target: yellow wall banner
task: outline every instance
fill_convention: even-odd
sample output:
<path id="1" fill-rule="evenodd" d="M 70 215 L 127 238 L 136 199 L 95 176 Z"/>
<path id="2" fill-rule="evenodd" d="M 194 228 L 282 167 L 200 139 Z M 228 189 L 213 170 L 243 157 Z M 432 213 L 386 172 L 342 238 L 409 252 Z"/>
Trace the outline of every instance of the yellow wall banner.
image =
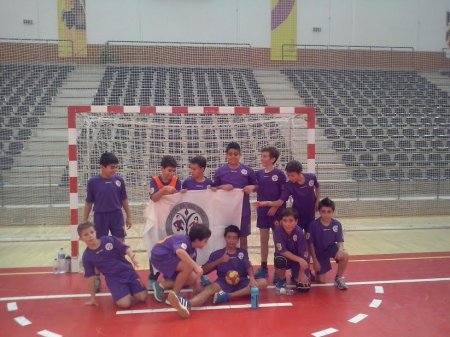
<path id="1" fill-rule="evenodd" d="M 85 0 L 58 0 L 58 29 L 60 41 L 58 47 L 58 51 L 59 57 L 87 57 L 86 17 L 85 6 Z"/>
<path id="2" fill-rule="evenodd" d="M 272 4 L 271 17 L 271 60 L 280 60 L 297 61 L 297 50 L 295 46 L 297 43 L 297 0 L 271 0 Z"/>

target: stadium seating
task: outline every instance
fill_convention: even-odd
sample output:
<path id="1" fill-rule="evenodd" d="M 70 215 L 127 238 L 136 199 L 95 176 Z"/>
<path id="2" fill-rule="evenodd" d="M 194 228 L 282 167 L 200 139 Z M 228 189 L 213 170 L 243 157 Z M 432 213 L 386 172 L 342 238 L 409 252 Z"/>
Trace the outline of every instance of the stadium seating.
<path id="1" fill-rule="evenodd" d="M 449 160 L 443 156 L 449 152 L 450 127 L 450 96 L 415 71 L 353 70 L 305 69 L 284 69 L 282 71 L 300 95 L 306 105 L 310 105 L 316 108 L 318 127 L 323 128 L 325 137 L 330 140 L 331 146 L 341 157 L 344 164 L 350 167 L 364 166 L 367 174 L 355 167 L 353 176 L 355 180 L 427 180 L 446 179 L 444 172 L 424 171 L 420 168 L 431 166 L 448 168 Z M 382 171 L 382 167 L 393 167 L 389 172 Z M 404 172 L 403 168 L 411 168 Z"/>
<path id="2" fill-rule="evenodd" d="M 58 90 L 67 76 L 75 67 L 67 65 L 26 65 L 22 64 L 12 65 L 2 64 L 0 68 L 1 75 L 0 80 L 0 120 L 0 139 L 2 143 L 0 150 L 0 170 L 9 170 L 13 167 L 14 157 L 20 155 L 25 146 L 25 142 L 31 137 L 33 128 L 36 128 L 39 124 L 39 118 L 45 115 L 47 108 L 51 103 Z"/>
<path id="3" fill-rule="evenodd" d="M 107 66 L 93 103 L 95 105 L 151 105 L 160 106 L 164 105 L 177 106 L 266 106 L 266 101 L 255 79 L 252 71 L 248 69 L 191 68 L 134 66 Z"/>

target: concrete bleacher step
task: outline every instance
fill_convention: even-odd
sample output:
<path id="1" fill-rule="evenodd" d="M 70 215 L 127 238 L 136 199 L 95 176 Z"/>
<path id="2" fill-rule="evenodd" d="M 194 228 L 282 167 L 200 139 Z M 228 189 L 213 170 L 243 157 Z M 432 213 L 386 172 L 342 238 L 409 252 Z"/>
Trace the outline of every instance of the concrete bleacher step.
<path id="1" fill-rule="evenodd" d="M 271 106 L 304 106 L 303 102 L 295 90 L 283 74 L 282 74 L 277 70 L 255 70 L 254 73 L 255 77 L 262 92 L 266 99 L 267 104 Z"/>

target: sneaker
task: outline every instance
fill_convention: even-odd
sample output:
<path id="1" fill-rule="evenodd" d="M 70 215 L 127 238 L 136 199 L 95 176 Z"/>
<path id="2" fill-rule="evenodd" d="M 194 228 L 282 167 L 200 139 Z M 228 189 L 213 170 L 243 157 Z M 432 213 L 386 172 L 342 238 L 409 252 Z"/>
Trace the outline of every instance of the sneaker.
<path id="1" fill-rule="evenodd" d="M 97 293 L 101 292 L 100 291 L 101 283 L 100 275 L 95 275 L 94 284 L 96 294 Z"/>
<path id="2" fill-rule="evenodd" d="M 215 293 L 213 299 L 213 303 L 216 304 L 227 302 L 230 300 L 230 295 L 227 293 L 223 291 L 222 291 Z"/>
<path id="3" fill-rule="evenodd" d="M 153 293 L 155 300 L 161 303 L 164 302 L 164 289 L 158 281 L 155 281 L 152 285 Z"/>
<path id="4" fill-rule="evenodd" d="M 259 268 L 256 272 L 254 276 L 256 278 L 254 279 L 258 279 L 267 278 L 268 276 L 268 270 L 263 268 Z"/>
<path id="5" fill-rule="evenodd" d="M 153 279 L 148 279 L 147 286 L 147 290 L 153 290 L 153 284 L 157 281 Z"/>
<path id="6" fill-rule="evenodd" d="M 277 272 L 275 271 L 273 278 L 273 284 L 276 285 L 280 279 L 279 278 Z"/>
<path id="7" fill-rule="evenodd" d="M 177 295 L 174 291 L 170 291 L 168 295 L 168 300 L 171 306 L 175 309 L 176 309 L 178 315 L 183 318 L 186 318 L 190 316 L 189 305 L 189 304 L 188 300 L 182 297 Z"/>
<path id="8" fill-rule="evenodd" d="M 343 277 L 336 277 L 335 280 L 335 285 L 338 289 L 343 290 L 347 290 L 348 288 L 345 282 Z"/>
<path id="9" fill-rule="evenodd" d="M 277 293 L 281 293 L 286 292 L 286 280 L 284 279 L 285 280 L 278 279 L 277 284 L 276 282 L 275 290 Z"/>
<path id="10" fill-rule="evenodd" d="M 203 275 L 200 280 L 201 285 L 205 287 L 212 284 L 213 283 L 209 280 L 208 276 L 204 275 Z"/>

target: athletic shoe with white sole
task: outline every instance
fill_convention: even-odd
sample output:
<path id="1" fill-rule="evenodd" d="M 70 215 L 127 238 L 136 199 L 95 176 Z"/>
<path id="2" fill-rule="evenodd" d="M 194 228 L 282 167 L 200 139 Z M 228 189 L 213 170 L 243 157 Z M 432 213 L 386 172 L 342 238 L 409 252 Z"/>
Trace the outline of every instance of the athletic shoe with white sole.
<path id="1" fill-rule="evenodd" d="M 178 315 L 183 318 L 186 318 L 190 316 L 189 305 L 189 301 L 186 299 L 178 295 L 174 292 L 170 291 L 168 295 L 168 300 L 173 308 L 176 309 Z"/>

